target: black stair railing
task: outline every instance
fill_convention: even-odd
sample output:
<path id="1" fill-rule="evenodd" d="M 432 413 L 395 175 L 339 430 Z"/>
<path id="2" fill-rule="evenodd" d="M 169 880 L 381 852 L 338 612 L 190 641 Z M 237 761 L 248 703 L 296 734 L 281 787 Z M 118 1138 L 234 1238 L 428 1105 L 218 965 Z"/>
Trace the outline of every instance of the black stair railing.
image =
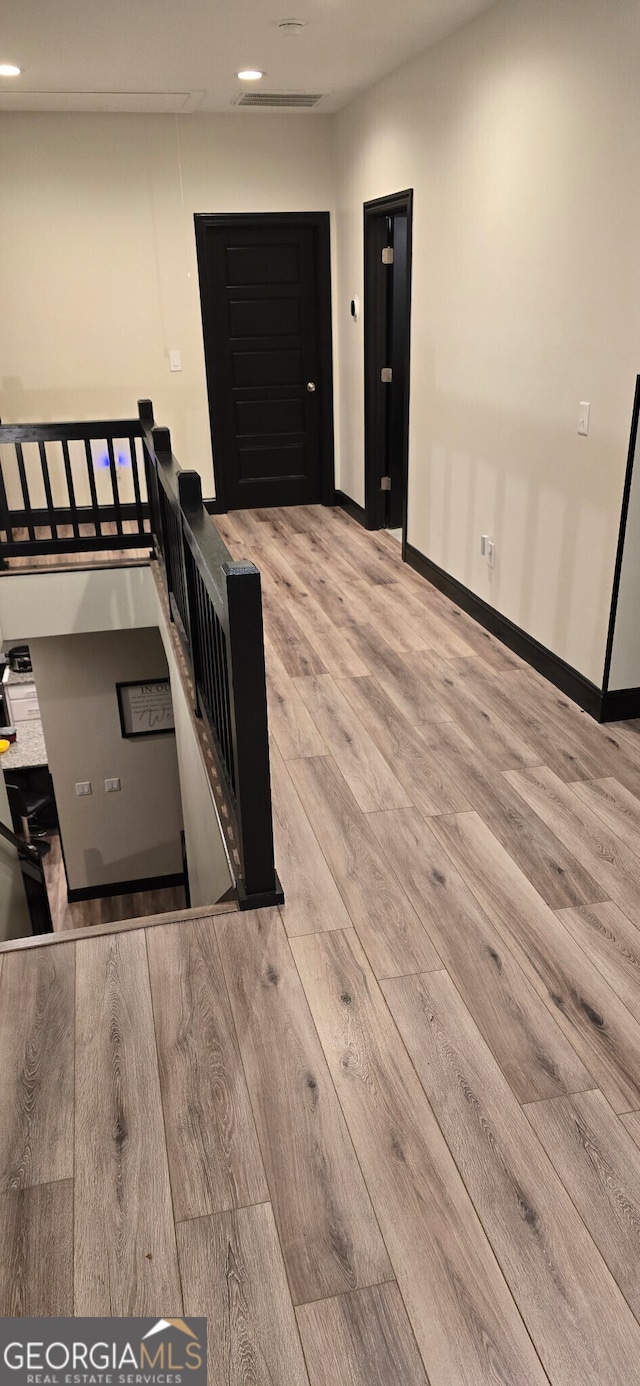
<path id="1" fill-rule="evenodd" d="M 259 571 L 252 563 L 234 561 L 204 508 L 199 473 L 180 469 L 172 453 L 169 430 L 153 426 L 151 405 L 140 402 L 147 491 L 155 543 L 165 578 L 171 613 L 192 672 L 196 713 L 203 718 L 214 743 L 226 791 L 235 819 L 242 873 L 237 885 L 240 907 L 253 908 L 284 899 L 274 863 L 261 584 Z"/>
<path id="2" fill-rule="evenodd" d="M 98 551 L 120 548 L 141 548 L 150 541 L 149 511 L 144 492 L 140 418 L 83 423 L 0 425 L 0 525 L 3 559 L 42 553 Z"/>
<path id="3" fill-rule="evenodd" d="M 151 401 L 142 400 L 138 419 L 105 423 L 0 426 L 0 566 L 19 555 L 153 547 L 165 582 L 170 612 L 190 670 L 195 696 L 195 712 L 204 722 L 216 756 L 240 867 L 236 882 L 240 908 L 254 908 L 283 901 L 274 858 L 260 571 L 251 563 L 234 562 L 203 505 L 199 473 L 181 469 L 172 452 L 169 429 L 155 427 Z M 124 484 L 119 471 L 123 438 L 128 441 L 129 471 Z M 97 454 L 103 460 L 104 477 L 98 479 L 90 464 Z M 35 443 L 38 448 L 27 457 L 26 443 Z M 60 450 L 55 457 L 46 447 L 55 443 Z"/>

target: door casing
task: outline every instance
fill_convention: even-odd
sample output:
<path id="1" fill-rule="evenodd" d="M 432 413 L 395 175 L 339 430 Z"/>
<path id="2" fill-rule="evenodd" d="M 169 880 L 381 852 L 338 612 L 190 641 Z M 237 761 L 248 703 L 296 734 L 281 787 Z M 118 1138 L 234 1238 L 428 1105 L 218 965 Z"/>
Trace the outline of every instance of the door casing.
<path id="1" fill-rule="evenodd" d="M 385 363 L 389 345 L 388 335 L 394 326 L 387 318 L 387 284 L 385 278 L 391 268 L 382 264 L 381 251 L 386 242 L 386 217 L 406 216 L 406 273 L 399 310 L 402 323 L 400 349 L 403 360 L 402 378 L 397 402 L 401 418 L 401 465 L 403 496 L 402 514 L 403 558 L 406 546 L 408 470 L 412 222 L 413 189 L 409 189 L 364 203 L 364 366 L 365 388 L 365 523 L 368 530 L 384 527 L 386 516 L 386 493 L 379 488 L 386 461 L 386 422 L 384 390 L 390 388 L 380 383 L 380 367 Z M 394 345 L 398 351 L 397 320 Z"/>
<path id="2" fill-rule="evenodd" d="M 216 401 L 217 386 L 213 344 L 207 340 L 207 317 L 213 306 L 205 266 L 206 257 L 205 244 L 207 226 L 224 229 L 287 226 L 310 226 L 315 229 L 316 245 L 317 324 L 321 383 L 320 411 L 321 503 L 329 506 L 335 502 L 333 379 L 330 237 L 330 212 L 276 212 L 278 213 L 194 214 L 199 274 L 206 370 L 216 500 L 207 507 L 213 513 L 224 513 L 228 508 L 228 494 L 221 440 L 218 435 Z"/>

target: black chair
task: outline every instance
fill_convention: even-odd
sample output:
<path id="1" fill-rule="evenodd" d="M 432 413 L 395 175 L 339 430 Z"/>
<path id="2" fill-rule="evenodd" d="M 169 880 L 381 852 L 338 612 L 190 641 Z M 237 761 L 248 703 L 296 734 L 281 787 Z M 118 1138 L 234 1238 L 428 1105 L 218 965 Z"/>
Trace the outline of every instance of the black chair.
<path id="1" fill-rule="evenodd" d="M 13 828 L 14 832 L 35 847 L 42 857 L 50 851 L 50 844 L 44 840 L 42 832 L 37 823 L 37 814 L 51 805 L 51 796 L 44 794 L 40 794 L 24 791 L 17 785 L 7 782 L 6 787 Z"/>

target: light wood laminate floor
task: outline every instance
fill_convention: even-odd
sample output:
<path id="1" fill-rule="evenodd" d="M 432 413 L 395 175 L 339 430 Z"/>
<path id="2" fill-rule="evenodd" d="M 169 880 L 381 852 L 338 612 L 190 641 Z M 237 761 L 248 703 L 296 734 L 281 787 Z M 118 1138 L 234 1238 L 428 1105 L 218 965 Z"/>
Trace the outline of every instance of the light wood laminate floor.
<path id="1" fill-rule="evenodd" d="M 215 520 L 234 556 L 253 558 L 263 573 L 276 853 L 287 901 L 281 909 L 214 915 L 0 953 L 0 1314 L 207 1315 L 213 1386 L 640 1386 L 640 739 L 636 724 L 599 727 L 403 563 L 391 537 L 367 534 L 339 510 L 301 509 L 235 513 Z"/>

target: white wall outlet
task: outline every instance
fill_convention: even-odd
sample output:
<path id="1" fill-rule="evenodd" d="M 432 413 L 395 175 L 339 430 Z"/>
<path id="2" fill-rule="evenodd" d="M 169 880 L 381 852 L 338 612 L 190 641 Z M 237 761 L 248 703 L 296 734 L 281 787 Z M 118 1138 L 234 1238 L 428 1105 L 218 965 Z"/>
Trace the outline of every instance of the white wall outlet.
<path id="1" fill-rule="evenodd" d="M 579 411 L 578 434 L 587 436 L 589 432 L 590 410 L 590 402 L 580 402 Z"/>
<path id="2" fill-rule="evenodd" d="M 109 779 L 105 779 L 105 791 L 108 793 L 117 792 L 121 790 L 121 783 L 119 778 L 113 778 Z"/>
<path id="3" fill-rule="evenodd" d="M 492 569 L 495 564 L 495 542 L 491 539 L 488 540 L 486 552 L 488 565 Z"/>
<path id="4" fill-rule="evenodd" d="M 92 794 L 92 787 L 91 782 L 77 782 L 75 786 L 76 794 L 78 796 L 86 796 Z"/>
<path id="5" fill-rule="evenodd" d="M 182 371 L 181 351 L 176 350 L 171 350 L 169 354 L 170 372 L 178 372 Z"/>

